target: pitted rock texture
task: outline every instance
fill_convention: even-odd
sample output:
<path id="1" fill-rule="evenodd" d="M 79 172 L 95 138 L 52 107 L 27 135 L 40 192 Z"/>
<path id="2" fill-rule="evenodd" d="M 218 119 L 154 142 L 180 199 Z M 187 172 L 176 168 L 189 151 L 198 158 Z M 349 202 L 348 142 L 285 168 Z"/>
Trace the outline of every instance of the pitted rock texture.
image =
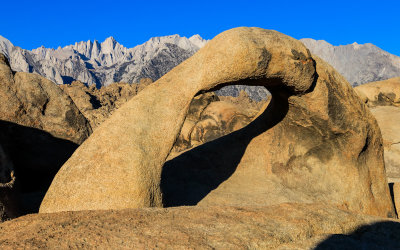
<path id="1" fill-rule="evenodd" d="M 383 218 L 358 214 L 319 204 L 282 204 L 268 207 L 221 207 L 203 208 L 195 207 L 128 209 L 116 211 L 86 211 L 28 215 L 0 224 L 0 249 L 68 249 L 72 248 L 143 249 L 274 249 L 360 249 L 367 247 L 371 249 L 400 249 L 400 223 L 396 220 L 388 220 Z"/>
<path id="2" fill-rule="evenodd" d="M 197 53 L 141 92 L 120 108 L 93 133 L 75 152 L 57 174 L 41 205 L 40 213 L 74 210 L 101 209 L 114 209 L 185 204 L 220 205 L 233 205 L 240 203 L 247 205 L 265 205 L 286 202 L 310 202 L 321 201 L 355 211 L 390 217 L 395 216 L 394 210 L 385 176 L 381 135 L 376 121 L 345 79 L 326 63 L 311 54 L 301 42 L 277 32 L 256 28 L 237 28 L 222 33 L 208 43 Z M 193 97 L 201 91 L 213 90 L 229 84 L 264 86 L 271 92 L 272 98 L 268 108 L 247 126 L 235 132 L 192 149 L 164 164 L 180 132 Z"/>
<path id="3" fill-rule="evenodd" d="M 221 136 L 239 129 L 250 123 L 251 119 L 258 113 L 254 112 L 251 117 L 245 114 L 250 112 L 241 111 L 240 108 L 225 102 L 219 101 L 217 102 L 212 102 L 202 113 L 200 119 L 201 119 L 195 126 L 192 131 L 190 141 L 193 146 L 201 144 L 219 138 Z"/>

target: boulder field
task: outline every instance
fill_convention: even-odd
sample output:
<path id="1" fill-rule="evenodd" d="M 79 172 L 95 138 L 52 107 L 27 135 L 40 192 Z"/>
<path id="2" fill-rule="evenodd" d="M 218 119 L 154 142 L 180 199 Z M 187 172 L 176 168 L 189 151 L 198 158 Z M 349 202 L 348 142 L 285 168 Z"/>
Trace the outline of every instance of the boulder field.
<path id="1" fill-rule="evenodd" d="M 352 211 L 386 217 L 396 217 L 387 182 L 383 157 L 382 137 L 376 120 L 345 79 L 329 65 L 309 52 L 301 42 L 278 32 L 256 28 L 236 28 L 222 33 L 210 41 L 201 50 L 135 96 L 112 114 L 74 153 L 56 175 L 40 207 L 40 213 L 83 210 L 115 209 L 188 205 L 211 206 L 266 206 L 288 202 L 306 203 L 321 202 Z M 252 120 L 250 124 L 234 132 L 186 151 L 172 159 L 168 158 L 185 122 L 191 102 L 197 94 L 236 84 L 266 87 L 272 95 L 269 105 Z"/>

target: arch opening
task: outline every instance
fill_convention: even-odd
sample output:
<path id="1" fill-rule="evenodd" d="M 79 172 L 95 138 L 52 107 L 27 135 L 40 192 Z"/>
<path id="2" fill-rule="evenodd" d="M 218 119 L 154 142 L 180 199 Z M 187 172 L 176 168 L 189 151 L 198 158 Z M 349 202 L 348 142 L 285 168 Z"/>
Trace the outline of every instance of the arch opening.
<path id="1" fill-rule="evenodd" d="M 196 205 L 212 191 L 225 181 L 234 173 L 242 158 L 248 145 L 252 139 L 272 128 L 284 119 L 289 109 L 289 104 L 288 99 L 294 94 L 278 79 L 272 79 L 262 80 L 257 79 L 231 83 L 221 84 L 214 88 L 197 93 L 192 102 L 180 133 L 175 144 L 162 169 L 160 186 L 163 199 L 163 205 L 167 207 Z M 191 112 L 200 113 L 199 117 L 205 119 L 199 121 L 189 129 L 190 136 L 185 138 L 193 139 L 198 137 L 199 131 L 206 135 L 205 127 L 200 125 L 206 124 L 212 128 L 216 125 L 225 126 L 224 122 L 216 122 L 210 125 L 210 118 L 206 108 L 200 112 L 193 107 L 194 103 L 199 102 L 197 98 L 207 95 L 227 86 L 233 85 L 246 86 L 258 86 L 265 87 L 271 94 L 266 100 L 251 104 L 246 104 L 258 108 L 251 118 L 244 121 L 247 121 L 245 125 L 236 130 L 228 130 L 228 133 L 221 134 L 217 137 L 213 134 L 209 137 L 205 136 L 206 141 L 197 141 L 201 143 L 192 145 L 177 153 L 177 146 L 182 142 L 183 134 L 187 133 L 191 116 Z M 219 96 L 219 101 L 230 103 L 238 101 L 239 106 L 243 99 L 235 100 L 235 97 L 229 97 Z M 208 108 L 213 107 L 208 104 Z M 225 110 L 219 109 L 220 112 Z"/>

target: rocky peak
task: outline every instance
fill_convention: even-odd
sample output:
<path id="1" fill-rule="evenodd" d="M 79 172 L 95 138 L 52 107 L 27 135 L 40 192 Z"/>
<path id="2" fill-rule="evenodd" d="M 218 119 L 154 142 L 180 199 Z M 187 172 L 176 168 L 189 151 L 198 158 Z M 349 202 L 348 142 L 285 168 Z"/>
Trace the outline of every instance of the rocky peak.
<path id="1" fill-rule="evenodd" d="M 199 49 L 203 47 L 207 42 L 208 41 L 204 39 L 198 34 L 196 34 L 189 38 L 189 40 L 192 44 L 196 45 Z"/>
<path id="2" fill-rule="evenodd" d="M 112 36 L 110 36 L 103 42 L 101 44 L 103 54 L 105 54 L 109 53 L 109 54 L 113 53 L 117 46 L 118 45 L 120 45 L 120 47 L 124 47 L 119 44 Z"/>
<path id="3" fill-rule="evenodd" d="M 9 40 L 0 35 L 0 52 L 2 52 L 7 57 L 9 57 L 9 55 L 11 51 L 14 46 Z"/>

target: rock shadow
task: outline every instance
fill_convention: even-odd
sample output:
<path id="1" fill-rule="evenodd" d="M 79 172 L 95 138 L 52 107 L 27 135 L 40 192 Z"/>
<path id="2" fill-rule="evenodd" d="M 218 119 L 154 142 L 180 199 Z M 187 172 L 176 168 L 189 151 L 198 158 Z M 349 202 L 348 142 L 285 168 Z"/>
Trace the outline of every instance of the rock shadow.
<path id="1" fill-rule="evenodd" d="M 165 207 L 178 206 L 186 206 L 195 205 L 226 180 L 234 173 L 250 141 L 257 136 L 278 124 L 286 115 L 288 111 L 288 102 L 289 94 L 285 91 L 282 90 L 278 91 L 271 91 L 272 95 L 272 99 L 268 106 L 261 115 L 245 127 L 241 129 L 219 138 L 196 147 L 166 162 L 163 167 L 161 175 L 161 188 L 163 196 L 163 204 Z"/>
<path id="2" fill-rule="evenodd" d="M 69 158 L 79 145 L 68 140 L 57 138 L 45 131 L 30 127 L 23 126 L 11 122 L 0 120 L 0 143 L 3 147 L 6 153 L 11 160 L 14 166 L 16 179 L 16 187 L 19 194 L 19 205 L 21 214 L 34 213 L 38 212 L 40 204 L 54 177 L 61 167 Z"/>
<path id="3" fill-rule="evenodd" d="M 75 79 L 69 76 L 64 76 L 62 75 L 61 77 L 63 81 L 63 84 L 71 84 Z"/>
<path id="4" fill-rule="evenodd" d="M 348 234 L 338 234 L 332 235 L 317 245 L 315 249 L 319 250 L 334 249 L 366 249 L 364 250 L 373 249 L 400 249 L 400 223 L 394 222 L 377 222 L 377 223 L 362 226 L 355 230 L 355 231 Z"/>
<path id="5" fill-rule="evenodd" d="M 97 99 L 98 98 L 90 93 L 91 92 L 86 91 L 86 93 L 90 98 L 89 102 L 92 104 L 93 109 L 97 109 L 101 107 L 102 107 L 102 106 L 101 102 Z"/>

